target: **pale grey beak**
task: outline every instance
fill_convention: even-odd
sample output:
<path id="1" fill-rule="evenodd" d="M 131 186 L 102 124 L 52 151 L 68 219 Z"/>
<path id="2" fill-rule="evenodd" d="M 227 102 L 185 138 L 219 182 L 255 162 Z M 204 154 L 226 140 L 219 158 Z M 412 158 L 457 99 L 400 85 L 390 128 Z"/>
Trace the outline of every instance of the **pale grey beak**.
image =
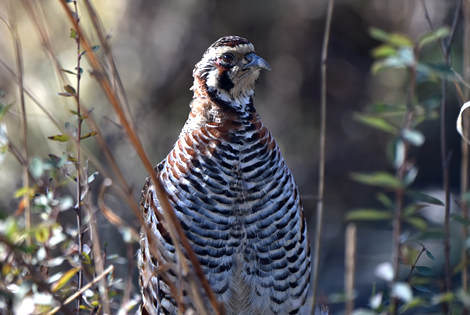
<path id="1" fill-rule="evenodd" d="M 243 66 L 243 69 L 253 68 L 257 68 L 264 69 L 270 71 L 271 69 L 270 65 L 262 58 L 254 53 L 250 53 L 245 56 L 245 57 L 248 61 L 248 63 L 247 64 Z"/>

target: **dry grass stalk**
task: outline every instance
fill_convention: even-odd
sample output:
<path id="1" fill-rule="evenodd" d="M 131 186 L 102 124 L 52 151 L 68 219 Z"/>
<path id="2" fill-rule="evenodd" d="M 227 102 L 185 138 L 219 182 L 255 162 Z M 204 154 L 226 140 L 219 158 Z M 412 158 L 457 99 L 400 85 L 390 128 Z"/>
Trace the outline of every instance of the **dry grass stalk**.
<path id="1" fill-rule="evenodd" d="M 51 315 L 57 313 L 64 306 L 70 303 L 74 300 L 76 299 L 87 290 L 93 286 L 95 284 L 100 281 L 106 276 L 114 270 L 114 266 L 110 265 L 109 267 L 91 281 L 85 285 L 79 290 L 65 300 L 61 305 L 54 308 L 54 309 L 47 313 L 47 315 Z"/>
<path id="2" fill-rule="evenodd" d="M 349 223 L 346 229 L 345 238 L 346 249 L 345 256 L 345 287 L 346 303 L 346 307 L 345 314 L 348 315 L 352 314 L 354 307 L 354 300 L 355 296 L 354 291 L 355 267 L 356 252 L 357 236 L 357 232 L 356 225 L 352 223 Z"/>
<path id="3" fill-rule="evenodd" d="M 77 33 L 86 52 L 87 58 L 94 71 L 95 78 L 97 79 L 119 118 L 120 122 L 144 165 L 151 177 L 160 204 L 163 209 L 163 213 L 165 220 L 168 225 L 168 230 L 171 238 L 173 239 L 179 263 L 183 269 L 183 273 L 190 273 L 188 266 L 186 266 L 185 260 L 179 245 L 182 244 L 195 272 L 198 279 L 202 285 L 207 296 L 212 306 L 217 313 L 220 313 L 220 307 L 205 277 L 201 267 L 189 243 L 177 218 L 172 209 L 166 194 L 163 189 L 149 160 L 141 143 L 126 117 L 122 109 L 118 96 L 112 88 L 111 83 L 106 74 L 105 70 L 97 58 L 83 31 L 74 18 L 72 13 L 65 0 L 61 0 L 60 2 L 69 20 L 72 24 Z M 190 285 L 197 287 L 197 284 L 190 280 Z"/>
<path id="4" fill-rule="evenodd" d="M 99 131 L 99 129 L 89 112 L 83 104 L 81 105 L 85 116 L 89 116 L 87 120 L 98 134 L 97 138 L 100 145 L 104 148 L 105 154 L 113 169 L 123 185 L 123 188 L 118 190 L 124 198 L 136 215 L 149 236 L 150 250 L 153 256 L 158 259 L 160 251 L 157 249 L 162 247 L 156 238 L 153 236 L 143 220 L 139 207 L 131 194 L 131 190 L 127 184 L 122 174 Z M 67 77 L 64 76 L 61 70 L 62 68 L 54 52 L 50 43 L 46 27 L 44 25 L 44 20 L 41 20 L 37 17 L 41 15 L 36 11 L 40 11 L 41 7 L 37 8 L 36 3 L 25 1 L 23 3 L 33 22 L 34 22 L 40 36 L 42 44 L 52 61 L 57 74 L 63 83 L 69 84 Z M 53 116 L 37 99 L 30 91 L 23 87 L 23 90 L 46 115 L 63 134 L 67 134 L 76 148 L 79 144 L 74 137 L 62 128 L 60 124 Z M 101 164 L 85 147 L 81 148 L 99 171 L 105 176 L 109 176 L 106 170 Z M 0 64 L 4 67 L 11 76 L 16 79 L 18 77 L 11 68 L 1 59 Z M 170 282 L 170 288 L 175 295 L 177 291 L 173 288 Z M 163 275 L 159 275 L 164 279 L 167 278 Z"/>
<path id="5" fill-rule="evenodd" d="M 316 312 L 315 311 L 318 282 L 319 261 L 321 253 L 321 243 L 323 219 L 324 190 L 325 180 L 325 164 L 326 130 L 326 119 L 327 97 L 327 69 L 328 47 L 331 23 L 334 5 L 334 0 L 329 0 L 328 3 L 323 40 L 321 60 L 321 106 L 320 131 L 319 163 L 318 192 L 316 230 L 314 244 L 313 279 L 313 308 L 312 313 Z"/>
<path id="6" fill-rule="evenodd" d="M 16 6 L 14 5 L 14 1 L 9 1 L 9 12 L 10 28 L 9 28 L 13 41 L 17 73 L 17 77 L 18 93 L 20 101 L 18 104 L 19 106 L 19 111 L 21 115 L 21 135 L 22 141 L 24 162 L 22 165 L 23 175 L 22 173 L 23 183 L 23 187 L 30 188 L 29 163 L 28 136 L 28 128 L 24 90 L 24 82 L 23 78 L 24 74 L 24 70 L 21 44 L 17 28 Z M 31 218 L 30 195 L 26 193 L 23 197 L 25 221 L 25 226 L 27 230 L 31 230 Z M 27 243 L 31 245 L 31 239 L 29 235 L 27 238 Z"/>

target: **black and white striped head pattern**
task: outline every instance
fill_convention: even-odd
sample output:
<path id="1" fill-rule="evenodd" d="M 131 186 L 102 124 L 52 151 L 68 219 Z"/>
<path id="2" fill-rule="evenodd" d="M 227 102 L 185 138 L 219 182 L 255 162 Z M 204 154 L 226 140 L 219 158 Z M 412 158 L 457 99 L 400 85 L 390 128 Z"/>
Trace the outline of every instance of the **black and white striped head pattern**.
<path id="1" fill-rule="evenodd" d="M 270 70 L 269 64 L 262 58 L 255 54 L 255 50 L 253 44 L 246 39 L 238 36 L 228 36 L 220 38 L 207 49 L 202 58 L 196 65 L 193 72 L 193 76 L 195 80 L 193 89 L 201 88 L 206 90 L 207 93 L 214 102 L 237 111 L 244 111 L 246 105 L 250 103 L 250 99 L 254 93 L 254 84 L 259 75 L 261 69 Z"/>

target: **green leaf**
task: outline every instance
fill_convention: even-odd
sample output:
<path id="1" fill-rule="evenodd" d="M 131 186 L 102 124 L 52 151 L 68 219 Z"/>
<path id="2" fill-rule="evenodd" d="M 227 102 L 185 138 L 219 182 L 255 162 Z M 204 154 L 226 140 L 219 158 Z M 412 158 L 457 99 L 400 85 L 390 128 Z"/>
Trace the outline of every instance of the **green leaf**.
<path id="1" fill-rule="evenodd" d="M 450 32 L 450 29 L 446 26 L 444 27 L 438 28 L 438 29 L 432 32 L 426 34 L 421 37 L 418 42 L 418 47 L 420 48 L 431 43 L 439 40 L 448 36 Z"/>
<path id="2" fill-rule="evenodd" d="M 419 62 L 417 66 L 417 70 L 422 73 L 426 75 L 435 75 L 441 78 L 452 78 L 455 76 L 453 71 L 452 70 L 448 65 L 444 64 L 435 64 Z"/>
<path id="3" fill-rule="evenodd" d="M 422 208 L 423 207 L 417 204 L 411 204 L 407 206 L 403 209 L 404 216 L 411 216 L 415 214 L 416 212 Z"/>
<path id="4" fill-rule="evenodd" d="M 77 267 L 69 270 L 56 282 L 52 285 L 51 290 L 52 292 L 56 292 L 66 284 L 66 283 L 81 269 Z"/>
<path id="5" fill-rule="evenodd" d="M 87 265 L 91 265 L 92 263 L 90 256 L 85 252 L 82 252 L 82 263 L 86 264 Z"/>
<path id="6" fill-rule="evenodd" d="M 426 256 L 432 260 L 435 260 L 435 258 L 432 253 L 428 250 L 425 250 Z"/>
<path id="7" fill-rule="evenodd" d="M 388 173 L 384 172 L 376 172 L 367 174 L 363 173 L 352 173 L 351 176 L 352 179 L 361 183 L 368 185 L 381 187 L 394 189 L 398 189 L 403 188 L 403 184 L 394 176 Z"/>
<path id="8" fill-rule="evenodd" d="M 19 198 L 25 196 L 29 196 L 31 199 L 32 195 L 33 197 L 35 192 L 34 188 L 30 187 L 23 187 L 17 190 L 16 191 L 14 195 L 15 198 Z"/>
<path id="9" fill-rule="evenodd" d="M 464 218 L 463 216 L 456 214 L 451 214 L 451 218 L 459 223 L 463 224 L 461 225 L 469 226 L 470 224 L 470 220 L 468 218 Z"/>
<path id="10" fill-rule="evenodd" d="M 429 239 L 435 239 L 439 240 L 444 238 L 445 234 L 443 230 L 438 228 L 433 228 L 435 229 L 430 228 L 425 231 L 420 233 L 418 239 L 422 240 Z"/>
<path id="11" fill-rule="evenodd" d="M 45 226 L 40 226 L 42 227 L 39 227 L 35 230 L 34 235 L 36 239 L 39 243 L 44 243 L 49 239 L 50 233 L 49 227 Z"/>
<path id="12" fill-rule="evenodd" d="M 67 158 L 64 154 L 62 157 L 59 157 L 53 154 L 48 154 L 48 158 L 46 163 L 52 167 L 52 168 L 56 168 L 58 169 L 65 165 L 66 160 L 67 162 Z"/>
<path id="13" fill-rule="evenodd" d="M 392 214 L 389 212 L 381 210 L 369 209 L 356 209 L 358 210 L 353 210 L 347 213 L 346 218 L 346 220 L 364 220 L 369 221 L 388 220 L 392 218 Z"/>
<path id="14" fill-rule="evenodd" d="M 77 33 L 75 29 L 74 28 L 70 28 L 70 33 L 69 37 L 73 39 L 76 39 L 77 37 Z"/>
<path id="15" fill-rule="evenodd" d="M 404 69 L 413 66 L 415 63 L 415 58 L 413 50 L 409 47 L 403 47 L 398 50 L 396 54 L 380 60 L 375 62 L 372 66 L 372 73 L 375 74 L 379 71 L 386 68 Z"/>
<path id="16" fill-rule="evenodd" d="M 58 95 L 66 97 L 68 97 L 75 96 L 73 94 L 66 92 L 59 92 Z"/>
<path id="17" fill-rule="evenodd" d="M 6 114 L 13 105 L 13 103 L 11 104 L 5 105 L 1 103 L 0 104 L 0 122 Z"/>
<path id="18" fill-rule="evenodd" d="M 425 266 L 416 266 L 415 269 L 416 271 L 419 275 L 427 277 L 434 276 L 435 274 L 432 269 L 432 268 Z"/>
<path id="19" fill-rule="evenodd" d="M 364 124 L 369 126 L 395 135 L 397 132 L 397 128 L 392 125 L 385 120 L 385 119 L 378 117 L 360 114 L 356 114 L 355 113 L 354 118 Z"/>
<path id="20" fill-rule="evenodd" d="M 75 88 L 70 85 L 65 85 L 64 88 L 65 91 L 70 94 L 75 95 L 76 95 L 76 91 Z"/>
<path id="21" fill-rule="evenodd" d="M 433 292 L 428 286 L 422 285 L 413 285 L 413 288 L 417 290 L 418 291 L 425 293 L 433 293 Z"/>
<path id="22" fill-rule="evenodd" d="M 95 131 L 90 131 L 92 132 L 88 132 L 88 133 L 81 136 L 80 139 L 83 140 L 96 135 L 98 133 Z"/>
<path id="23" fill-rule="evenodd" d="M 370 36 L 375 39 L 379 41 L 386 42 L 388 42 L 390 35 L 390 34 L 380 29 L 375 27 L 371 27 L 369 30 Z"/>
<path id="24" fill-rule="evenodd" d="M 76 110 L 69 110 L 69 112 L 75 115 L 80 117 L 83 121 L 84 120 L 88 118 L 88 115 L 86 115 L 82 113 L 81 114 L 80 116 Z"/>
<path id="25" fill-rule="evenodd" d="M 48 139 L 55 141 L 64 142 L 68 141 L 69 139 L 68 135 L 64 134 L 58 134 L 60 135 L 49 136 Z"/>
<path id="26" fill-rule="evenodd" d="M 381 202 L 386 208 L 392 208 L 393 204 L 392 200 L 385 194 L 381 192 L 382 193 L 378 193 L 377 198 L 377 200 Z"/>
<path id="27" fill-rule="evenodd" d="M 405 217 L 404 221 L 421 231 L 423 231 L 427 228 L 427 224 L 425 220 L 419 217 Z"/>
<path id="28" fill-rule="evenodd" d="M 414 202 L 420 203 L 420 202 L 434 205 L 443 206 L 444 206 L 444 203 L 440 200 L 434 197 L 424 193 L 417 191 L 408 190 L 406 193 L 408 196 L 412 198 Z"/>
<path id="29" fill-rule="evenodd" d="M 406 141 L 412 145 L 416 146 L 420 146 L 424 143 L 425 139 L 422 133 L 417 130 L 415 130 L 406 128 L 402 130 L 401 135 L 405 141 Z"/>
<path id="30" fill-rule="evenodd" d="M 96 53 L 99 49 L 100 47 L 99 45 L 95 45 L 91 47 L 92 51 Z M 81 56 L 86 54 L 86 50 L 85 50 L 80 53 Z"/>
<path id="31" fill-rule="evenodd" d="M 377 59 L 379 59 L 389 57 L 394 55 L 397 53 L 397 49 L 389 45 L 385 44 L 377 47 L 372 50 L 372 56 Z"/>
<path id="32" fill-rule="evenodd" d="M 67 157 L 67 161 L 75 163 L 78 162 L 77 158 L 71 155 L 68 155 Z"/>
<path id="33" fill-rule="evenodd" d="M 419 298 L 413 298 L 412 300 L 401 307 L 400 308 L 399 312 L 400 314 L 407 311 L 417 307 L 419 307 L 427 304 L 425 300 L 421 298 L 417 297 Z"/>
<path id="34" fill-rule="evenodd" d="M 444 293 L 433 296 L 432 301 L 432 303 L 436 305 L 437 304 L 450 302 L 454 300 L 455 299 L 455 295 L 451 292 L 446 292 L 448 293 Z"/>
<path id="35" fill-rule="evenodd" d="M 461 201 L 468 202 L 470 202 L 470 192 L 468 192 L 464 193 L 461 197 Z"/>
<path id="36" fill-rule="evenodd" d="M 411 39 L 406 36 L 405 35 L 396 33 L 393 33 L 388 37 L 387 42 L 398 47 L 413 47 L 413 43 Z"/>
<path id="37" fill-rule="evenodd" d="M 69 74 L 76 75 L 76 73 L 72 71 L 64 69 L 60 69 L 61 72 L 64 72 Z"/>
<path id="38" fill-rule="evenodd" d="M 388 67 L 387 66 L 386 63 L 382 60 L 381 60 L 373 63 L 371 69 L 372 74 L 376 75 L 377 74 L 384 69 Z"/>

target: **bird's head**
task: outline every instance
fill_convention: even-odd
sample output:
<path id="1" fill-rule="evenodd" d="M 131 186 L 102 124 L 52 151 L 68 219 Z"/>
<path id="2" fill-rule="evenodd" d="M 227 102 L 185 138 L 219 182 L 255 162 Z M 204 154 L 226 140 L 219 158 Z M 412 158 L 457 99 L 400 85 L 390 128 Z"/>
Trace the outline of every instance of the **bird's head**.
<path id="1" fill-rule="evenodd" d="M 195 91 L 200 88 L 205 89 L 207 93 L 213 101 L 238 111 L 243 110 L 245 105 L 251 102 L 251 98 L 254 93 L 254 84 L 259 75 L 261 69 L 270 70 L 269 64 L 262 58 L 255 54 L 254 46 L 247 39 L 236 36 L 228 36 L 220 38 L 207 49 L 202 58 L 196 65 L 194 69 L 193 74 L 195 81 L 193 88 Z"/>

